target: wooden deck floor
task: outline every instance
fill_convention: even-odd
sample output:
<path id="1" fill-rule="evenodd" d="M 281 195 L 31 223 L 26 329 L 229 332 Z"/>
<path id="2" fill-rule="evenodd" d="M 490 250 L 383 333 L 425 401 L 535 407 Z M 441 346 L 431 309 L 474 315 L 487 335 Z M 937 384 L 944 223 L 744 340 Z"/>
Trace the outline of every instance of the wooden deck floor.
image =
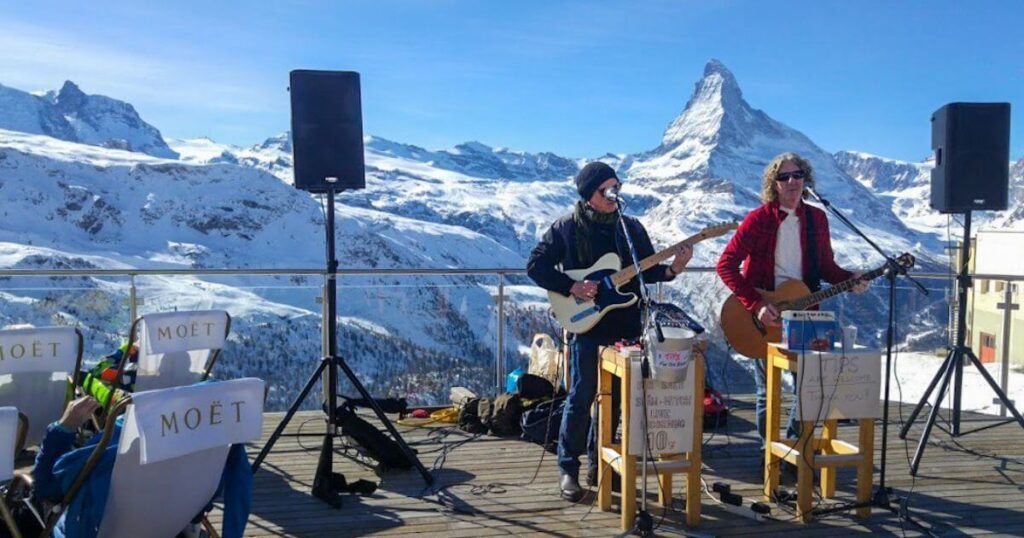
<path id="1" fill-rule="evenodd" d="M 572 505 L 558 499 L 555 456 L 528 442 L 484 436 L 475 439 L 455 430 L 446 436 L 437 428 L 400 428 L 405 439 L 419 451 L 421 461 L 435 476 L 435 486 L 428 488 L 417 471 L 377 473 L 338 450 L 333 464 L 350 482 L 362 477 L 380 484 L 373 496 L 345 495 L 342 509 L 332 509 L 309 494 L 320 448 L 320 437 L 281 437 L 255 478 L 255 500 L 246 536 L 299 536 L 435 535 L 455 538 L 503 535 L 611 536 L 619 533 L 619 514 L 602 512 L 589 504 Z M 909 513 L 941 536 L 1024 536 L 1024 430 L 1013 423 L 956 439 L 938 429 L 934 430 L 916 480 L 909 475 L 908 459 L 913 453 L 920 430 L 920 419 L 906 442 L 898 439 L 898 423 L 890 427 L 886 482 L 901 499 L 909 495 Z M 848 512 L 831 515 L 805 525 L 793 522 L 792 510 L 773 505 L 772 521 L 758 522 L 724 511 L 707 495 L 703 497 L 703 523 L 688 531 L 710 536 L 772 535 L 827 536 L 868 534 L 920 536 L 917 530 L 888 511 L 877 508 L 869 519 L 858 519 Z M 762 499 L 752 395 L 734 396 L 728 427 L 705 434 L 704 475 L 708 485 L 724 480 L 749 503 Z M 681 529 L 681 490 L 676 486 L 676 507 L 666 513 L 655 503 L 650 508 L 663 536 L 671 528 Z M 286 432 L 323 432 L 321 413 L 303 413 L 293 418 Z M 839 471 L 839 499 L 852 499 L 854 471 Z M 263 440 L 251 449 L 252 458 L 284 415 L 267 414 Z M 980 416 L 966 415 L 964 431 L 977 426 Z M 881 427 L 876 434 L 876 463 L 879 458 Z M 656 499 L 656 481 L 650 481 L 651 503 Z M 899 421 L 898 407 L 892 408 L 892 418 Z"/>

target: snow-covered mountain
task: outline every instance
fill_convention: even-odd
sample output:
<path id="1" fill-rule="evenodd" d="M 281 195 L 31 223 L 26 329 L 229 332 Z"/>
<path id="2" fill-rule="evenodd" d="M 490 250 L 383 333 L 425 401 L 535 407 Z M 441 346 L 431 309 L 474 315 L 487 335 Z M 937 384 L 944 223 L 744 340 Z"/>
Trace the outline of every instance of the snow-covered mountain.
<path id="1" fill-rule="evenodd" d="M 246 149 L 205 139 L 168 140 L 177 161 L 143 154 L 136 143 L 115 150 L 96 133 L 116 133 L 112 127 L 81 130 L 102 106 L 75 105 L 77 88 L 66 88 L 41 98 L 0 86 L 0 194 L 6 200 L 0 234 L 0 266 L 12 268 L 306 268 L 323 266 L 323 217 L 318 199 L 292 187 L 291 141 L 285 133 Z M 519 267 L 548 225 L 579 199 L 572 178 L 584 161 L 548 153 L 530 154 L 473 142 L 434 151 L 369 135 L 366 140 L 367 189 L 340 193 L 337 213 L 338 253 L 342 268 L 452 268 Z M 925 265 L 941 255 L 931 235 L 906 227 L 889 202 L 852 177 L 830 155 L 800 133 L 747 104 L 734 76 L 718 61 L 710 61 L 679 116 L 670 123 L 657 148 L 635 155 L 604 155 L 626 181 L 627 212 L 641 217 L 656 244 L 665 246 L 716 222 L 738 220 L 759 203 L 760 175 L 766 162 L 782 151 L 797 151 L 813 162 L 820 191 L 890 252 L 913 251 Z M 339 344 L 373 392 L 398 391 L 421 401 L 439 401 L 453 383 L 479 388 L 489 385 L 495 349 L 495 277 L 345 277 L 339 281 Z M 319 350 L 318 280 L 300 276 L 289 279 L 248 277 L 164 277 L 147 279 L 146 308 L 224 307 L 233 314 L 233 348 L 224 356 L 226 374 L 259 375 L 272 380 L 271 404 L 278 408 L 296 393 Z M 81 323 L 103 339 L 102 349 L 110 349 L 127 325 L 120 303 L 129 288 L 123 278 L 40 279 L 31 290 L 0 291 L 1 322 Z M 507 278 L 508 355 L 516 356 L 533 331 L 553 328 L 543 309 L 543 294 L 521 279 Z M 727 292 L 712 272 L 684 276 L 665 288 L 666 299 L 685 306 L 711 328 Z M 832 226 L 839 261 L 850 268 L 869 268 L 879 260 L 835 220 Z M 876 336 L 881 300 L 877 293 L 843 307 L 846 320 L 859 324 L 867 342 Z M 943 309 L 925 301 L 905 329 L 934 340 L 945 325 Z M 692 266 L 713 265 L 727 238 L 699 244 Z M 103 110 L 135 111 L 123 103 Z M 718 338 L 717 361 L 727 356 Z M 67 287 L 88 291 L 56 292 Z"/>
<path id="2" fill-rule="evenodd" d="M 934 165 L 932 161 L 914 162 L 899 161 L 861 152 L 841 151 L 834 155 L 835 160 L 843 170 L 873 192 L 880 200 L 889 202 L 891 208 L 909 227 L 945 240 L 949 223 L 948 216 L 934 211 L 930 208 L 930 177 Z M 1008 209 L 1004 211 L 979 211 L 971 214 L 977 230 L 985 227 L 996 229 L 1024 229 L 1024 157 L 1010 164 L 1009 199 Z M 960 232 L 959 227 L 954 224 L 953 232 Z"/>
<path id="3" fill-rule="evenodd" d="M 0 85 L 0 128 L 32 134 L 41 134 L 68 141 L 144 153 L 158 157 L 176 159 L 179 155 L 169 148 L 156 128 L 142 120 L 131 104 L 101 95 L 87 95 L 71 81 L 66 81 L 60 91 L 49 91 L 42 95 L 36 95 Z"/>

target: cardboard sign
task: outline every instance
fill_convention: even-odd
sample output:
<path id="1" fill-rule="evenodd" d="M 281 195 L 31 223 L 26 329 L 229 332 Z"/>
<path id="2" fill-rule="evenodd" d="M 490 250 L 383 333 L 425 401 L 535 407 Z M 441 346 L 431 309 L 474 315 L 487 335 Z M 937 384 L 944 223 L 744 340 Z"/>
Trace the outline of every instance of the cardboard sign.
<path id="1" fill-rule="evenodd" d="M 144 315 L 140 328 L 142 344 L 140 349 L 144 355 L 164 354 L 184 351 L 223 348 L 226 339 L 228 316 L 226 312 L 219 310 L 203 311 L 171 312 Z"/>
<path id="2" fill-rule="evenodd" d="M 12 329 L 0 331 L 0 374 L 14 374 L 28 372 L 71 372 L 74 368 L 78 350 L 78 337 L 73 327 L 44 327 L 40 328 Z"/>
<path id="3" fill-rule="evenodd" d="M 246 378 L 236 380 L 141 392 L 132 396 L 133 405 L 129 407 L 119 447 L 119 453 L 126 453 L 135 437 L 140 441 L 140 464 L 154 463 L 214 447 L 257 440 L 261 435 L 264 391 L 264 381 L 254 378 Z"/>
<path id="4" fill-rule="evenodd" d="M 665 382 L 646 379 L 647 409 L 648 445 L 653 455 L 668 454 L 677 454 L 689 452 L 692 446 L 694 432 L 693 409 L 696 386 L 694 361 L 690 360 L 682 370 L 681 380 L 676 382 Z M 643 394 L 641 382 L 640 352 L 632 352 L 630 356 L 631 373 L 630 400 L 623 403 L 630 406 L 630 422 L 629 455 L 642 456 L 643 444 Z"/>
<path id="5" fill-rule="evenodd" d="M 808 421 L 848 418 L 880 418 L 880 385 L 881 381 L 880 352 L 876 350 L 863 350 L 844 352 L 838 350 L 833 352 L 806 352 L 798 355 L 799 371 L 797 382 L 799 393 L 798 419 Z"/>

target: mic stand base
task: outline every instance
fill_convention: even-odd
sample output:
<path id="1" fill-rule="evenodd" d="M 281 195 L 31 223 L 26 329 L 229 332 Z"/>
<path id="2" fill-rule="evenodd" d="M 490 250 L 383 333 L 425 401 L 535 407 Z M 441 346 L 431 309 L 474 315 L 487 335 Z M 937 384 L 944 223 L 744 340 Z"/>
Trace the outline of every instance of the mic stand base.
<path id="1" fill-rule="evenodd" d="M 933 537 L 937 536 L 931 529 L 915 519 L 909 514 L 904 498 L 895 503 L 893 499 L 900 499 L 892 495 L 892 488 L 886 487 L 876 487 L 870 501 L 863 503 L 851 503 L 833 507 L 819 508 L 811 511 L 812 517 L 817 517 L 844 512 L 860 508 L 878 508 L 886 510 L 893 514 L 901 521 L 908 522 L 925 535 Z"/>

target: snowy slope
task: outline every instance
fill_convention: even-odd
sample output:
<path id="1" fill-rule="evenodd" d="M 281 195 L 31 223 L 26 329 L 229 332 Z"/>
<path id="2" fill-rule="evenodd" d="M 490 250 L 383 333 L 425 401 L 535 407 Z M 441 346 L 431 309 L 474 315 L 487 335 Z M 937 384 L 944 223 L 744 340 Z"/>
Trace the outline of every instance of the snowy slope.
<path id="1" fill-rule="evenodd" d="M 48 92 L 40 96 L 0 85 L 0 128 L 31 134 L 41 134 L 68 141 L 139 152 L 159 157 L 175 159 L 179 155 L 170 149 L 156 128 L 142 120 L 132 105 L 115 99 L 98 95 L 87 95 L 71 81 L 66 81 L 61 90 Z"/>
<path id="2" fill-rule="evenodd" d="M 930 208 L 930 177 L 934 165 L 932 161 L 916 162 L 906 162 L 860 152 L 841 151 L 835 154 L 835 160 L 847 173 L 875 193 L 881 200 L 889 202 L 893 211 L 911 228 L 945 240 L 949 221 L 947 216 L 934 211 Z M 1006 211 L 980 211 L 971 214 L 977 228 L 1008 229 L 1024 229 L 1024 157 L 1010 165 L 1009 206 Z M 953 224 L 954 231 L 960 231 L 957 225 Z"/>

